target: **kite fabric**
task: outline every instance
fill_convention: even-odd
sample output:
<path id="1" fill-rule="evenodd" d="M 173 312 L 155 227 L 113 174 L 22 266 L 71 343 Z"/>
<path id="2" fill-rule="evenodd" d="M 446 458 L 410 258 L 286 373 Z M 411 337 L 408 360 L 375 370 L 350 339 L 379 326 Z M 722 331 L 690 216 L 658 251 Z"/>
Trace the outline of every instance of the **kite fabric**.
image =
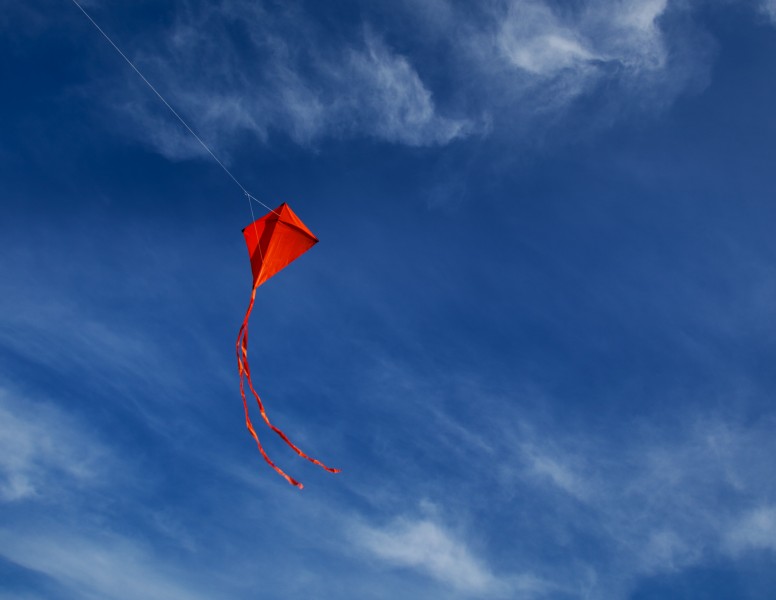
<path id="1" fill-rule="evenodd" d="M 276 209 L 243 229 L 243 233 L 249 252 L 253 278 L 253 286 L 249 305 L 238 334 L 236 345 L 237 360 L 240 379 L 240 390 L 244 407 L 247 428 L 254 439 L 262 456 L 271 467 L 291 484 L 302 490 L 303 485 L 285 473 L 269 458 L 262 445 L 250 419 L 245 390 L 245 381 L 256 400 L 262 417 L 268 427 L 281 437 L 298 455 L 332 473 L 340 472 L 307 455 L 290 440 L 284 432 L 270 422 L 261 399 L 254 388 L 247 356 L 248 340 L 248 323 L 254 305 L 257 288 L 308 250 L 319 241 L 297 216 L 285 202 Z"/>

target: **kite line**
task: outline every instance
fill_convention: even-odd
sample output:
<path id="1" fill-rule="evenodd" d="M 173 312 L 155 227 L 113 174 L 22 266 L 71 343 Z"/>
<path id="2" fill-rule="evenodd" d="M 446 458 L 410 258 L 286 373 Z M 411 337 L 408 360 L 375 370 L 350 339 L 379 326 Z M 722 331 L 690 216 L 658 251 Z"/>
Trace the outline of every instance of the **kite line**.
<path id="1" fill-rule="evenodd" d="M 251 194 L 247 190 L 216 155 L 212 150 L 168 102 L 118 46 L 98 24 L 77 0 L 71 0 L 74 4 L 111 45 L 161 101 L 186 129 L 210 155 L 223 170 L 242 191 L 248 200 L 251 211 L 251 216 L 255 218 L 251 201 L 252 200 L 274 213 L 276 211 Z"/>

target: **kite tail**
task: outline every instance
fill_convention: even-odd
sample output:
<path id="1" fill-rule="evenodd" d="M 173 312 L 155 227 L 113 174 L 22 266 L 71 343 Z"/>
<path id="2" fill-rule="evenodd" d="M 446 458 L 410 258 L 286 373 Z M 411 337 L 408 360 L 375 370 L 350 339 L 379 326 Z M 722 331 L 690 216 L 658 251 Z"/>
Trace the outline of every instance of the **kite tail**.
<path id="1" fill-rule="evenodd" d="M 290 484 L 301 490 L 304 485 L 288 475 L 271 460 L 265 451 L 254 428 L 250 418 L 244 386 L 244 378 L 247 373 L 247 349 L 242 347 L 242 340 L 245 329 L 255 301 L 256 286 L 254 287 L 248 309 L 245 318 L 238 334 L 236 349 L 238 367 L 240 378 L 240 390 L 243 403 L 247 428 L 254 439 L 261 454 L 267 463 Z M 245 357 L 245 363 L 241 355 L 241 349 Z"/>
<path id="2" fill-rule="evenodd" d="M 284 440 L 298 455 L 332 473 L 339 473 L 339 469 L 331 468 L 316 459 L 309 456 L 299 448 L 286 436 L 284 432 L 272 424 L 267 415 L 262 401 L 253 386 L 247 357 L 248 329 L 248 323 L 255 301 L 256 290 L 258 286 L 254 284 L 249 305 L 238 335 L 236 346 L 237 359 L 240 376 L 240 389 L 245 411 L 247 427 L 254 438 L 262 455 L 268 463 L 274 469 L 290 483 L 301 489 L 303 486 L 284 472 L 269 459 L 261 444 L 250 420 L 244 386 L 244 379 L 247 379 L 249 387 L 257 402 L 261 414 L 266 424 Z"/>

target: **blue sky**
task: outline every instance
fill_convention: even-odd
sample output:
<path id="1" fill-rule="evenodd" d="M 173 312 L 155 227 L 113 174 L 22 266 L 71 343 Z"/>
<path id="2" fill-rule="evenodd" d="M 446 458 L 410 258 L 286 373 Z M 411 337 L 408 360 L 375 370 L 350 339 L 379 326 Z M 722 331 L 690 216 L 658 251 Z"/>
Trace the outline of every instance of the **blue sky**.
<path id="1" fill-rule="evenodd" d="M 776 593 L 776 409 L 776 253 L 773 151 L 776 140 L 776 3 L 715 0 L 401 0 L 397 2 L 89 1 L 84 6 L 256 197 L 273 206 L 286 200 L 322 242 L 259 290 L 250 336 L 254 378 L 272 417 L 303 449 L 344 471 L 334 477 L 301 460 L 263 427 L 258 431 L 277 464 L 306 484 L 300 493 L 265 465 L 244 426 L 233 347 L 250 292 L 250 266 L 240 231 L 251 219 L 243 194 L 166 110 L 70 1 L 1 2 L 0 240 L 0 598 L 569 599 L 773 598 Z"/>

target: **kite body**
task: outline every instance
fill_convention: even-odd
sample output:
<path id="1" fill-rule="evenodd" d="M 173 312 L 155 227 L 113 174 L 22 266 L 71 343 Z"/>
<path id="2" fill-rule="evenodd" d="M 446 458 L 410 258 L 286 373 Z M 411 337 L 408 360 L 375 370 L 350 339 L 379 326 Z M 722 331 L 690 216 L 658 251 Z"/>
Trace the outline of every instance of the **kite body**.
<path id="1" fill-rule="evenodd" d="M 256 442 L 260 452 L 269 465 L 291 484 L 301 489 L 303 485 L 280 469 L 267 455 L 251 422 L 246 397 L 245 382 L 256 400 L 261 414 L 266 424 L 286 442 L 297 454 L 330 472 L 337 473 L 338 469 L 331 468 L 304 453 L 281 430 L 271 423 L 267 415 L 262 401 L 253 386 L 247 355 L 248 339 L 248 323 L 254 305 L 257 288 L 316 244 L 318 240 L 296 215 L 287 204 L 283 203 L 276 209 L 243 229 L 243 234 L 249 251 L 253 280 L 253 285 L 250 302 L 238 335 L 236 346 L 238 367 L 240 378 L 240 389 L 244 407 L 247 428 Z"/>
<path id="2" fill-rule="evenodd" d="M 319 240 L 302 222 L 285 202 L 274 211 L 257 220 L 243 230 L 250 257 L 254 287 L 259 286 L 315 245 Z"/>

